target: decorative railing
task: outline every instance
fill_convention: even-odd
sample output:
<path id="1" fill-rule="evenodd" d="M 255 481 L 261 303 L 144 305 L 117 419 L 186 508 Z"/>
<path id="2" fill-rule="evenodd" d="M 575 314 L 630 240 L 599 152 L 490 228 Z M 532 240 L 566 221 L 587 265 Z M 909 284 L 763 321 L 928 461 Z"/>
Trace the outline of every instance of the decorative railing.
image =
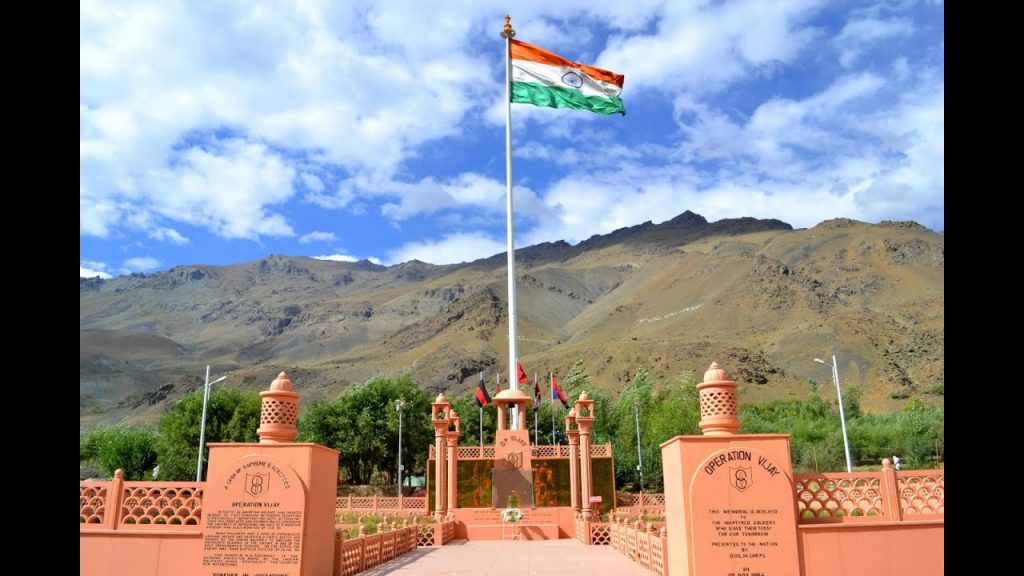
<path id="1" fill-rule="evenodd" d="M 454 539 L 455 531 L 455 524 L 454 520 L 445 520 L 447 521 L 416 525 L 417 530 L 415 533 L 415 546 L 420 547 L 440 547 Z"/>
<path id="2" fill-rule="evenodd" d="M 536 445 L 531 447 L 531 454 L 532 458 L 550 458 L 569 457 L 569 446 L 553 445 Z M 562 453 L 562 448 L 565 448 L 565 454 Z"/>
<path id="3" fill-rule="evenodd" d="M 420 514 L 427 512 L 427 497 L 392 497 L 370 496 L 364 497 L 350 496 L 336 498 L 336 511 L 382 512 L 399 513 L 403 512 Z"/>
<path id="4" fill-rule="evenodd" d="M 454 539 L 455 529 L 455 521 L 445 521 L 440 524 L 442 532 L 442 545 L 446 544 Z"/>
<path id="5" fill-rule="evenodd" d="M 619 508 L 664 508 L 665 502 L 665 497 L 663 493 L 641 493 L 637 494 L 619 493 L 616 496 L 616 506 Z"/>
<path id="6" fill-rule="evenodd" d="M 335 527 L 335 550 L 333 570 L 333 576 L 348 576 L 360 573 L 416 549 L 417 545 L 417 530 L 423 526 L 406 526 L 399 528 L 382 523 L 380 532 L 367 536 L 362 526 L 357 537 L 349 539 L 344 539 L 344 527 Z"/>
<path id="7" fill-rule="evenodd" d="M 457 452 L 459 460 L 464 460 L 485 459 L 489 460 L 494 458 L 495 453 L 493 445 L 487 446 L 459 446 Z M 429 458 L 435 458 L 434 446 L 430 446 Z"/>
<path id="8" fill-rule="evenodd" d="M 872 473 L 858 473 L 848 474 L 830 473 L 828 474 L 813 474 L 795 475 L 794 479 L 798 510 L 798 514 L 801 519 L 881 516 L 885 514 L 885 509 L 882 499 L 881 486 L 882 480 L 879 475 Z"/>
<path id="9" fill-rule="evenodd" d="M 474 460 L 478 459 L 491 460 L 495 458 L 495 449 L 493 445 L 485 446 L 457 446 L 457 456 L 459 460 Z M 548 459 L 557 458 L 570 458 L 571 445 L 532 445 L 531 450 L 531 457 Z M 596 444 L 591 446 L 591 456 L 602 458 L 612 456 L 611 444 Z M 429 445 L 428 459 L 436 459 L 435 445 Z"/>
<path id="10" fill-rule="evenodd" d="M 930 471 L 909 471 L 896 473 L 897 484 L 900 502 L 899 509 L 904 519 L 911 519 L 925 516 L 944 515 L 944 470 L 932 470 Z"/>
<path id="11" fill-rule="evenodd" d="M 432 525 L 422 525 L 418 526 L 417 537 L 417 547 L 431 547 L 440 546 L 441 539 L 438 536 L 436 528 L 436 524 Z"/>
<path id="12" fill-rule="evenodd" d="M 589 523 L 583 519 L 582 515 L 577 512 L 575 520 L 575 536 L 577 540 L 585 544 L 589 545 L 590 541 L 590 530 Z"/>
<path id="13" fill-rule="evenodd" d="M 590 525 L 590 545 L 611 545 L 611 527 L 610 523 L 591 522 Z"/>
<path id="14" fill-rule="evenodd" d="M 799 524 L 810 524 L 826 522 L 869 522 L 882 520 L 892 522 L 920 519 L 935 519 L 944 517 L 944 470 L 895 471 L 888 460 L 884 460 L 882 470 L 874 472 L 806 474 L 794 474 Z"/>
<path id="15" fill-rule="evenodd" d="M 109 484 L 105 482 L 80 482 L 80 523 L 82 528 L 93 527 L 104 527 L 106 511 L 106 504 Z"/>
<path id="16" fill-rule="evenodd" d="M 105 482 L 80 482 L 80 528 L 84 530 L 97 529 L 119 529 L 127 526 L 133 529 L 156 530 L 197 530 L 201 522 L 203 483 L 123 481 L 123 474 L 119 469 L 112 480 Z"/>
<path id="17" fill-rule="evenodd" d="M 177 483 L 165 482 L 126 482 L 122 491 L 122 503 L 120 507 L 119 525 L 131 525 L 135 528 L 173 526 L 198 528 L 201 520 L 203 486 L 194 482 L 184 487 Z"/>
<path id="18" fill-rule="evenodd" d="M 611 545 L 611 540 L 610 523 L 595 522 L 585 519 L 581 514 L 577 514 L 575 521 L 575 538 L 586 545 Z"/>
<path id="19" fill-rule="evenodd" d="M 645 524 L 642 520 L 630 523 L 623 520 L 619 520 L 610 524 L 610 545 L 616 550 L 651 571 L 662 576 L 668 576 L 666 553 L 667 547 L 667 532 L 664 526 L 659 526 L 653 523 Z"/>

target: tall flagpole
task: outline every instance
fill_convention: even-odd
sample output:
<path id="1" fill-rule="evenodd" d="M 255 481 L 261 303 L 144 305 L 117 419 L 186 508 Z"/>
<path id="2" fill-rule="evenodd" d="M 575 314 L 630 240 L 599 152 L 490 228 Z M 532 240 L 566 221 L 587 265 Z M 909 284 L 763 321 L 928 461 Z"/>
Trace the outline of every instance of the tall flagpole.
<path id="1" fill-rule="evenodd" d="M 552 381 L 553 377 L 553 373 L 549 371 L 549 389 L 551 393 L 551 401 L 552 405 L 551 409 L 552 415 L 552 421 L 551 444 L 554 445 L 555 443 L 555 404 L 554 406 L 555 399 L 555 395 Z"/>
<path id="2" fill-rule="evenodd" d="M 513 213 L 512 176 L 511 145 L 511 73 L 510 42 L 515 33 L 510 23 L 510 16 L 506 15 L 503 29 L 500 35 L 506 40 L 506 172 L 507 252 L 508 310 L 509 334 L 509 381 L 511 389 L 518 389 L 517 357 L 515 268 Z M 511 428 L 515 430 L 515 424 L 518 420 L 517 407 L 513 405 L 511 419 L 513 424 Z"/>
<path id="3" fill-rule="evenodd" d="M 539 407 L 539 403 L 536 398 L 534 398 L 535 406 L 534 412 L 535 434 L 534 444 L 539 445 L 538 427 Z M 534 381 L 535 389 L 537 386 L 538 376 L 536 372 L 535 373 Z"/>

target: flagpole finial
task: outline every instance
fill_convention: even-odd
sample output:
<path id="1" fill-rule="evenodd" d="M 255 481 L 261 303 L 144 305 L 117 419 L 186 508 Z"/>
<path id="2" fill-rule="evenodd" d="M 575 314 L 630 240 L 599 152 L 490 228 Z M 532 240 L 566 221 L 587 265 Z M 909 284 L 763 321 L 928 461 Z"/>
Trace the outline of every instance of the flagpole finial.
<path id="1" fill-rule="evenodd" d="M 510 23 L 511 16 L 509 15 L 504 16 L 505 22 L 503 29 L 499 35 L 503 38 L 509 39 L 515 37 L 515 32 Z"/>

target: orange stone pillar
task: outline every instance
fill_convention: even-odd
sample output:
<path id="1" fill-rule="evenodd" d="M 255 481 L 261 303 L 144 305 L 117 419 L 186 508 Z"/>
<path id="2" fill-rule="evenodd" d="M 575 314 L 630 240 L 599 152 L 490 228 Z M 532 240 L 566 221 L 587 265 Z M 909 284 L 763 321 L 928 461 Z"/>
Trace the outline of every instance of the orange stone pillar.
<path id="1" fill-rule="evenodd" d="M 496 425 L 497 426 L 496 430 L 501 431 L 506 429 L 506 416 L 505 411 L 507 405 L 503 404 L 496 403 L 497 410 L 496 415 L 497 420 Z"/>
<path id="2" fill-rule="evenodd" d="M 595 419 L 593 415 L 593 402 L 584 390 L 575 404 L 576 420 L 579 429 L 580 447 L 580 464 L 581 504 L 583 516 L 587 520 L 594 520 L 590 504 L 590 498 L 592 494 L 591 436 L 592 427 Z"/>
<path id="3" fill-rule="evenodd" d="M 737 384 L 733 381 L 728 380 L 728 375 L 716 362 L 712 362 L 709 370 L 705 372 L 704 381 L 696 386 L 699 393 L 701 416 L 699 424 L 703 434 L 707 436 L 716 436 L 736 434 L 741 426 L 738 418 L 736 394 Z"/>
<path id="4" fill-rule="evenodd" d="M 703 432 L 701 436 L 678 436 L 661 444 L 665 490 L 665 510 L 667 533 L 667 561 L 673 576 L 700 576 L 706 574 L 736 574 L 797 575 L 801 573 L 796 524 L 796 499 L 793 484 L 788 434 L 737 434 L 740 424 L 737 413 L 736 384 L 717 363 L 712 363 L 698 386 L 701 414 L 699 425 Z"/>
<path id="5" fill-rule="evenodd" d="M 192 574 L 207 576 L 226 573 L 275 573 L 293 576 L 315 576 L 331 573 L 335 547 L 334 530 L 339 457 L 338 451 L 310 443 L 295 443 L 298 395 L 287 373 L 281 372 L 262 396 L 261 422 L 258 429 L 259 443 L 210 443 L 208 480 L 204 485 L 200 530 L 202 534 L 201 555 Z"/>
<path id="6" fill-rule="evenodd" d="M 580 433 L 576 421 L 576 414 L 574 409 L 571 409 L 565 419 L 566 429 L 569 442 L 570 486 L 570 490 L 571 506 L 576 513 L 581 512 L 580 501 L 580 483 L 579 478 L 580 456 L 580 444 L 579 439 Z"/>
<path id="7" fill-rule="evenodd" d="M 450 424 L 447 436 L 447 448 L 448 452 L 447 457 L 447 498 L 446 517 L 452 517 L 453 510 L 457 508 L 457 482 L 458 442 L 461 431 L 460 419 L 455 410 L 451 409 L 449 415 Z"/>
<path id="8" fill-rule="evenodd" d="M 260 423 L 257 433 L 261 444 L 285 443 L 294 442 L 297 435 L 297 406 L 299 394 L 295 392 L 293 383 L 285 372 L 281 371 L 276 379 L 272 381 L 269 390 L 259 393 L 262 400 Z"/>
<path id="9" fill-rule="evenodd" d="M 432 422 L 435 433 L 435 501 L 434 516 L 436 520 L 440 521 L 444 519 L 447 509 L 446 503 L 447 499 L 446 471 L 447 465 L 447 437 L 449 425 L 449 416 L 450 404 L 442 392 L 432 404 Z"/>

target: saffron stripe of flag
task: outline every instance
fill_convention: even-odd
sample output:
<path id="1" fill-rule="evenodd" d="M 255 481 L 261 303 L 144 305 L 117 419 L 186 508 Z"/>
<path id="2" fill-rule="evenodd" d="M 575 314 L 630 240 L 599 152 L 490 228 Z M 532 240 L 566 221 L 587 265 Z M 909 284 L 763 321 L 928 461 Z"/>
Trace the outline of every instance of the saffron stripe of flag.
<path id="1" fill-rule="evenodd" d="M 524 370 L 518 360 L 516 364 L 517 366 L 517 375 L 518 383 L 525 384 L 529 382 L 529 380 Z"/>
<path id="2" fill-rule="evenodd" d="M 573 62 L 542 48 L 521 41 L 511 40 L 511 102 L 524 103 L 547 107 L 589 110 L 602 115 L 608 115 L 616 113 L 626 114 L 620 96 L 624 81 L 623 75 L 592 66 Z"/>

